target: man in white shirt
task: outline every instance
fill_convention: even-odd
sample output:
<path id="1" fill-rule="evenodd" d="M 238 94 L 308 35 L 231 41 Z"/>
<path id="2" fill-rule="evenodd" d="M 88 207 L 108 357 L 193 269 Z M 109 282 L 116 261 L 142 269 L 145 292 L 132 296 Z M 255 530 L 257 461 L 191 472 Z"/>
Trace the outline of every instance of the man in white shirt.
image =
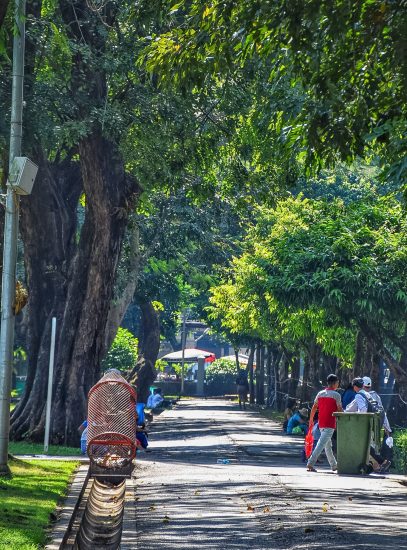
<path id="1" fill-rule="evenodd" d="M 353 389 L 356 393 L 354 400 L 346 406 L 345 412 L 358 412 L 363 413 L 367 412 L 368 406 L 368 398 L 362 395 L 368 393 L 363 390 L 363 378 L 355 378 L 352 382 Z"/>
<path id="2" fill-rule="evenodd" d="M 371 378 L 367 376 L 363 376 L 363 390 L 368 393 L 369 393 L 372 398 L 383 408 L 383 406 L 381 398 L 377 392 L 372 390 L 371 388 L 372 384 Z M 383 423 L 383 427 L 385 431 L 387 436 L 392 432 L 386 413 L 384 413 Z"/>
<path id="3" fill-rule="evenodd" d="M 369 393 L 363 388 L 364 384 L 363 378 L 355 378 L 352 382 L 353 389 L 356 392 L 355 399 L 346 407 L 345 412 L 351 412 L 366 413 L 368 409 L 368 400 L 372 398 Z M 373 458 L 379 465 L 379 472 L 384 473 L 389 469 L 391 465 L 391 461 L 385 459 L 378 454 L 373 446 L 371 444 L 370 450 L 370 454 Z"/>

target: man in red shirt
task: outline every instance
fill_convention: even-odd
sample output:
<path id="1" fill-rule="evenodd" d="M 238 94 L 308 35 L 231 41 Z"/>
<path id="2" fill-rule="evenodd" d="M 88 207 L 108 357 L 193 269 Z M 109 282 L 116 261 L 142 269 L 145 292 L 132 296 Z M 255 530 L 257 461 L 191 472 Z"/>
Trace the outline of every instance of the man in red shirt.
<path id="1" fill-rule="evenodd" d="M 332 450 L 332 439 L 336 426 L 336 419 L 333 415 L 334 412 L 342 412 L 341 398 L 340 394 L 336 391 L 339 385 L 338 377 L 334 374 L 330 374 L 327 378 L 327 387 L 318 393 L 316 397 L 311 411 L 309 423 L 310 429 L 312 429 L 314 415 L 318 409 L 318 424 L 321 435 L 319 440 L 313 452 L 308 460 L 307 467 L 307 471 L 316 472 L 314 466 L 320 454 L 325 450 L 326 456 L 333 472 L 337 470 L 337 463 Z"/>

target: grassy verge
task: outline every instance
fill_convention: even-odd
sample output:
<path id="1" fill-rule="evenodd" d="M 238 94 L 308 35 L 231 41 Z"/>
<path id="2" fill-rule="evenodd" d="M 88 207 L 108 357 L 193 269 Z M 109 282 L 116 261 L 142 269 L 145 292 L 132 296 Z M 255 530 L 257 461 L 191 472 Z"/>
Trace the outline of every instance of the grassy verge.
<path id="1" fill-rule="evenodd" d="M 398 472 L 402 474 L 407 475 L 407 430 L 397 430 L 394 435 L 394 441 L 395 445 L 394 454 L 396 468 Z"/>
<path id="2" fill-rule="evenodd" d="M 283 424 L 284 420 L 284 415 L 282 412 L 276 411 L 269 409 L 259 409 L 258 412 L 260 415 L 271 420 L 273 420 L 282 424 Z"/>
<path id="3" fill-rule="evenodd" d="M 10 442 L 9 447 L 9 453 L 15 455 L 35 455 L 44 454 L 44 448 L 43 444 L 31 443 L 23 441 L 17 442 Z M 50 445 L 49 448 L 48 455 L 55 456 L 77 456 L 81 454 L 80 449 L 75 447 L 66 447 L 54 445 Z M 0 546 L 1 548 L 1 541 Z"/>
<path id="4" fill-rule="evenodd" d="M 36 550 L 45 545 L 47 537 L 46 529 L 50 521 L 50 517 L 62 495 L 66 493 L 67 486 L 77 463 L 65 461 L 24 461 L 15 459 L 9 462 L 12 474 L 11 478 L 0 478 L 0 547 L 10 550 Z"/>

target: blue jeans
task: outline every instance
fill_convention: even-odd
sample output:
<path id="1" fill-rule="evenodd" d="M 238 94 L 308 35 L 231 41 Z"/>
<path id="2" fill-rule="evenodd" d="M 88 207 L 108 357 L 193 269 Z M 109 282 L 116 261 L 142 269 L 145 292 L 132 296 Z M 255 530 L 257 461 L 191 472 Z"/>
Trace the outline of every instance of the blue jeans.
<path id="1" fill-rule="evenodd" d="M 336 470 L 337 464 L 335 457 L 332 450 L 332 437 L 335 430 L 332 428 L 320 428 L 321 435 L 316 447 L 308 460 L 307 466 L 313 467 L 323 450 L 324 450 L 332 470 Z"/>

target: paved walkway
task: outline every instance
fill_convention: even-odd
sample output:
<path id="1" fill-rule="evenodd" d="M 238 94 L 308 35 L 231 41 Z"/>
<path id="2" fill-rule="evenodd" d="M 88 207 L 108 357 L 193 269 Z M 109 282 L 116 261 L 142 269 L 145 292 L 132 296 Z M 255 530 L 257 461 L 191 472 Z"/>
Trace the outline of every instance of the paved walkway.
<path id="1" fill-rule="evenodd" d="M 136 469 L 136 503 L 137 549 L 150 550 L 163 549 L 265 549 L 296 550 L 305 549 L 392 550 L 407 549 L 407 527 L 406 486 L 393 476 L 339 476 L 322 467 L 317 474 L 307 473 L 299 458 L 303 439 L 282 435 L 279 425 L 261 418 L 256 413 L 239 411 L 236 405 L 216 400 L 181 401 L 177 407 L 156 418 L 150 440 L 152 453 L 140 455 Z M 219 459 L 228 459 L 228 464 L 218 464 Z"/>

